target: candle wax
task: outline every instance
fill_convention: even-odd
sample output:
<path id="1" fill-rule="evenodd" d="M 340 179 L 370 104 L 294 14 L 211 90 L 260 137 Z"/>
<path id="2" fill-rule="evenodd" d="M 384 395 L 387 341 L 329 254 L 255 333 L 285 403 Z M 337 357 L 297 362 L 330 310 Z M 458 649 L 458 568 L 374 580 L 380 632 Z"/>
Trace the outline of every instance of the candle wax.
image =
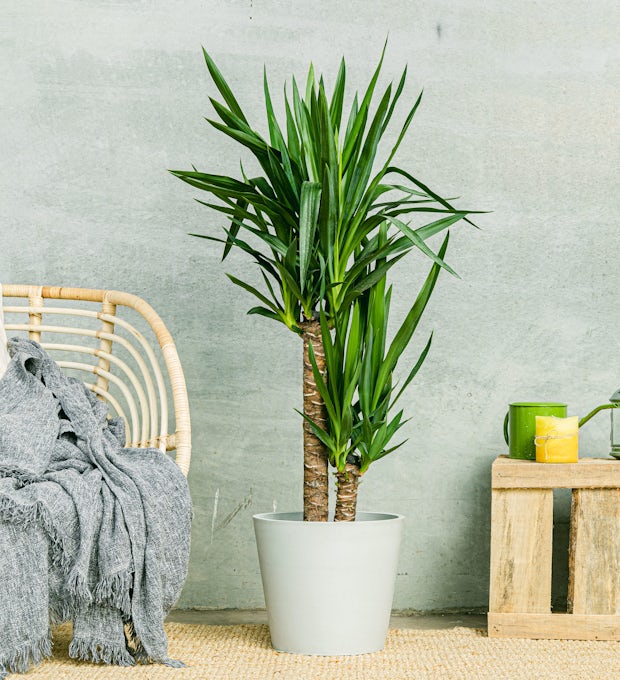
<path id="1" fill-rule="evenodd" d="M 576 463 L 578 459 L 578 416 L 563 418 L 552 416 L 536 416 L 536 435 L 535 439 L 536 457 L 536 462 L 557 463 Z"/>

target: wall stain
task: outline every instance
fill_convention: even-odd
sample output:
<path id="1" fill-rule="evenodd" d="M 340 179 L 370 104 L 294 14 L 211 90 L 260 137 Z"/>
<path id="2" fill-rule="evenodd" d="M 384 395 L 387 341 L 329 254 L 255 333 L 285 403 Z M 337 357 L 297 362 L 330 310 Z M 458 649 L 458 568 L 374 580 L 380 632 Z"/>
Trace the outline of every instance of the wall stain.
<path id="1" fill-rule="evenodd" d="M 436 31 L 438 39 L 441 40 L 442 34 L 442 27 L 441 23 L 437 23 L 436 26 Z"/>
<path id="2" fill-rule="evenodd" d="M 212 517 L 211 526 L 210 543 L 213 544 L 213 538 L 215 531 L 215 526 L 218 508 L 219 500 L 220 489 L 218 488 L 215 493 L 213 510 Z"/>
<path id="3" fill-rule="evenodd" d="M 238 513 L 252 505 L 252 493 L 254 491 L 250 487 L 249 494 L 245 498 L 241 500 L 235 508 L 215 527 L 215 532 L 219 531 L 223 529 L 231 523 Z"/>

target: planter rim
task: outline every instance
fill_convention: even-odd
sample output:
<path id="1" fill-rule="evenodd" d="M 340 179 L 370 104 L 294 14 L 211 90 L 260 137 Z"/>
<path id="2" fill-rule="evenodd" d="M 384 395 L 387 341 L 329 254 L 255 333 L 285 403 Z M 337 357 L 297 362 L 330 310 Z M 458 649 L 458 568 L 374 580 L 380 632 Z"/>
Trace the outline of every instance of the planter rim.
<path id="1" fill-rule="evenodd" d="M 401 521 L 405 519 L 404 515 L 396 513 L 358 511 L 355 522 L 334 522 L 332 517 L 328 522 L 311 521 L 303 522 L 303 512 L 271 512 L 254 514 L 252 519 L 264 522 L 281 523 L 300 524 L 312 526 L 343 526 L 374 522 Z"/>

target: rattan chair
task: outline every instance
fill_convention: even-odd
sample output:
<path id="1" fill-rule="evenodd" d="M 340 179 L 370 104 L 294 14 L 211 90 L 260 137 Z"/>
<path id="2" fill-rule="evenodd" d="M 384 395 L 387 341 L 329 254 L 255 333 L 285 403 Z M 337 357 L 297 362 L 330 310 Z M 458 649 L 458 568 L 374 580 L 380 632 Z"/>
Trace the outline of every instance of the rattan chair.
<path id="1" fill-rule="evenodd" d="M 128 447 L 155 447 L 175 454 L 175 460 L 186 476 L 189 470 L 191 454 L 191 436 L 189 406 L 184 375 L 173 339 L 162 320 L 150 305 L 138 296 L 124 292 L 92 289 L 1 284 L 7 337 L 23 334 L 40 343 L 68 373 L 81 378 L 97 396 L 107 402 L 111 412 L 125 419 Z M 85 373 L 96 377 L 91 383 Z"/>

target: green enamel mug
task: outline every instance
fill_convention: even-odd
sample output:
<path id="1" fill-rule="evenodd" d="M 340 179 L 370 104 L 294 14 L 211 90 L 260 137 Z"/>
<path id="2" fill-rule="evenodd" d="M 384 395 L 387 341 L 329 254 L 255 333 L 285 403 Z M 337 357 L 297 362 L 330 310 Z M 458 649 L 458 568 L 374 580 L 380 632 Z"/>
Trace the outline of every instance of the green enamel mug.
<path id="1" fill-rule="evenodd" d="M 509 458 L 536 460 L 535 447 L 536 416 L 554 416 L 563 418 L 567 417 L 567 404 L 554 402 L 518 402 L 509 404 L 509 410 L 504 420 L 504 438 L 509 447 Z"/>

